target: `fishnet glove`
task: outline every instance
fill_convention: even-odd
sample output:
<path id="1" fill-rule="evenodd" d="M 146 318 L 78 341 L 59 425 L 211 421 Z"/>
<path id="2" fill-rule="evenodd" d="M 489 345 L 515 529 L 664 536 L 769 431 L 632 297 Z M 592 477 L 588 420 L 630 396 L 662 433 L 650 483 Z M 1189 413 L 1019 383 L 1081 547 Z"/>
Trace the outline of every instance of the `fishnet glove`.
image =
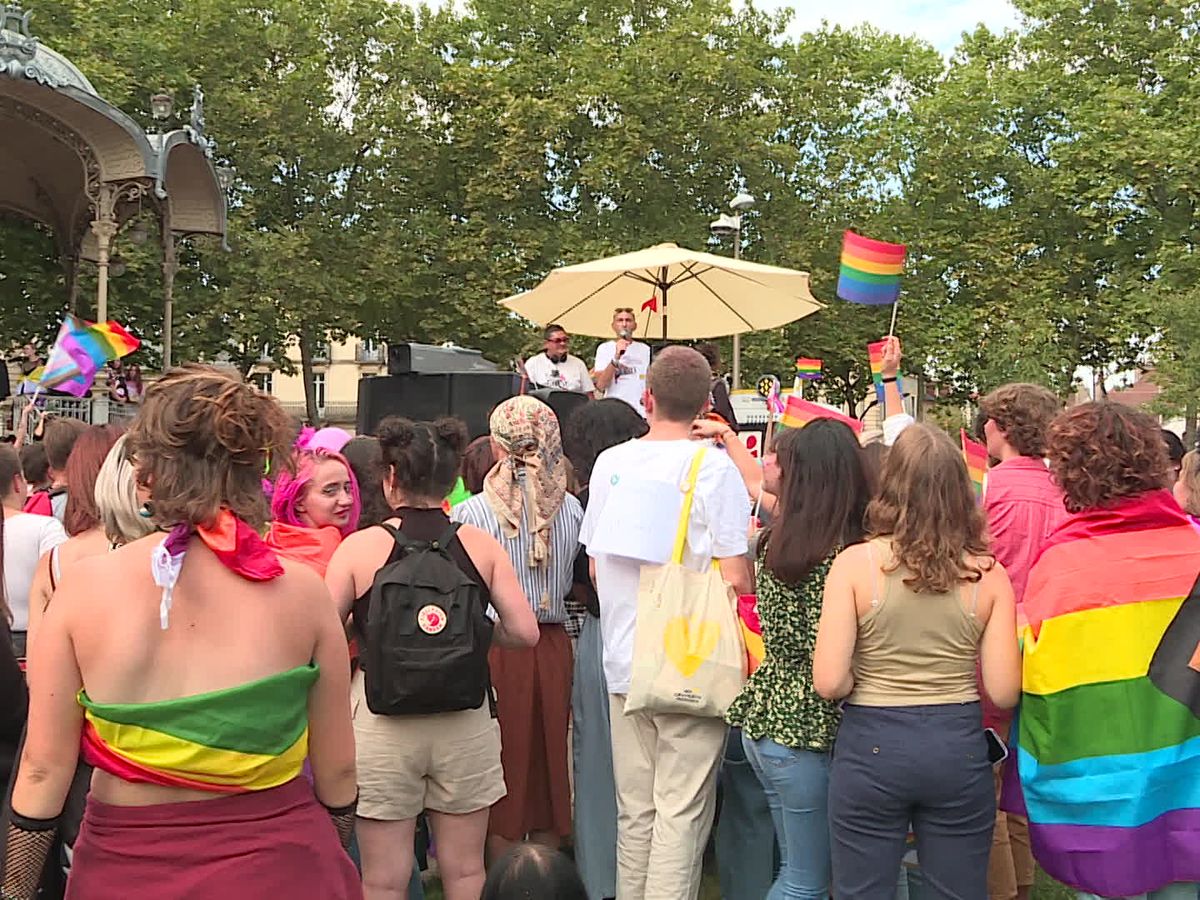
<path id="1" fill-rule="evenodd" d="M 335 808 L 326 806 L 326 808 L 330 815 L 338 835 L 339 840 L 343 849 L 349 852 L 354 832 L 357 805 L 358 799 L 357 794 L 355 800 L 347 806 Z"/>
<path id="2" fill-rule="evenodd" d="M 13 813 L 13 820 L 8 824 L 3 881 L 0 890 L 1 900 L 32 900 L 36 897 L 38 886 L 46 860 L 57 835 L 57 820 L 30 820 Z"/>

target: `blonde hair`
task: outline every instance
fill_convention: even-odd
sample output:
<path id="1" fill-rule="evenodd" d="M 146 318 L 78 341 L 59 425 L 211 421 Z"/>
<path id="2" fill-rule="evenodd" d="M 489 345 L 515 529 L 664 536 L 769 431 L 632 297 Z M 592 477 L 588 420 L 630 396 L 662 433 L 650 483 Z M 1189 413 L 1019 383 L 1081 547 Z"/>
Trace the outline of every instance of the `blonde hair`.
<path id="1" fill-rule="evenodd" d="M 129 543 L 147 535 L 156 530 L 150 519 L 141 515 L 137 494 L 136 473 L 125 452 L 126 437 L 122 436 L 109 451 L 101 466 L 95 483 L 94 496 L 103 528 L 110 542 L 117 544 Z"/>
<path id="2" fill-rule="evenodd" d="M 1200 516 L 1200 452 L 1192 450 L 1184 455 L 1179 476 L 1179 480 L 1182 484 L 1186 492 L 1186 501 L 1183 507 L 1187 513 L 1194 516 Z"/>

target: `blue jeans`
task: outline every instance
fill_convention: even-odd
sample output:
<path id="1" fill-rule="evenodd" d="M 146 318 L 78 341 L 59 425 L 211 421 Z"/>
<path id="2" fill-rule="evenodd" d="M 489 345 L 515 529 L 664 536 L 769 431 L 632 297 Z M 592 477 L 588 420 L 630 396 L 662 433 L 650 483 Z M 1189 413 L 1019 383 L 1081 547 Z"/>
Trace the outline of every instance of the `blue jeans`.
<path id="1" fill-rule="evenodd" d="M 780 873 L 766 900 L 823 900 L 829 895 L 831 874 L 828 798 L 830 754 L 788 748 L 767 738 L 754 740 L 745 735 L 743 741 L 747 758 L 763 786 L 774 822 L 781 855 Z"/>
<path id="2" fill-rule="evenodd" d="M 719 808 L 715 838 L 716 859 L 723 900 L 764 900 L 777 876 L 779 861 L 774 822 L 762 784 L 746 757 L 741 728 L 730 728 L 719 777 Z"/>

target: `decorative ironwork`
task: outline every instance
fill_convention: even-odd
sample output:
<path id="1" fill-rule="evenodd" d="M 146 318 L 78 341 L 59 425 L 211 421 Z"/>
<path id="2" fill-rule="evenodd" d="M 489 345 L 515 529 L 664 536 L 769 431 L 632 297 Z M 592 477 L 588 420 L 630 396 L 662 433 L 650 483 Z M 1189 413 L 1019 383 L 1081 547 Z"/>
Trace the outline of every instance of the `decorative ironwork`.
<path id="1" fill-rule="evenodd" d="M 206 126 L 204 112 L 204 93 L 200 85 L 196 84 L 193 89 L 193 101 L 190 114 L 190 123 L 184 129 L 192 143 L 199 147 L 206 157 L 211 159 L 216 148 L 216 142 L 207 136 L 205 132 Z"/>
<path id="2" fill-rule="evenodd" d="M 0 7 L 0 72 L 6 73 L 13 77 L 24 77 L 37 55 L 38 45 L 37 39 L 31 36 L 29 28 L 30 13 L 16 6 L 6 4 Z"/>

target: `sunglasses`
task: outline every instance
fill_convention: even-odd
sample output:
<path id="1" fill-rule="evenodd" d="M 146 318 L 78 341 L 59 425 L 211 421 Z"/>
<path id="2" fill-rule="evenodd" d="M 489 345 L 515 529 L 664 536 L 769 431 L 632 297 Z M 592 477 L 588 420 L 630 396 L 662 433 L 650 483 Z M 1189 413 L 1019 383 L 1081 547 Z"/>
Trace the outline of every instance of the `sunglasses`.
<path id="1" fill-rule="evenodd" d="M 565 345 L 570 343 L 570 338 L 566 336 L 557 336 L 559 337 L 548 338 L 546 343 L 557 344 L 561 344 Z"/>
<path id="2" fill-rule="evenodd" d="M 614 310 L 614 315 L 627 314 L 634 314 L 634 310 L 631 308 L 625 307 L 627 308 L 618 308 Z"/>

